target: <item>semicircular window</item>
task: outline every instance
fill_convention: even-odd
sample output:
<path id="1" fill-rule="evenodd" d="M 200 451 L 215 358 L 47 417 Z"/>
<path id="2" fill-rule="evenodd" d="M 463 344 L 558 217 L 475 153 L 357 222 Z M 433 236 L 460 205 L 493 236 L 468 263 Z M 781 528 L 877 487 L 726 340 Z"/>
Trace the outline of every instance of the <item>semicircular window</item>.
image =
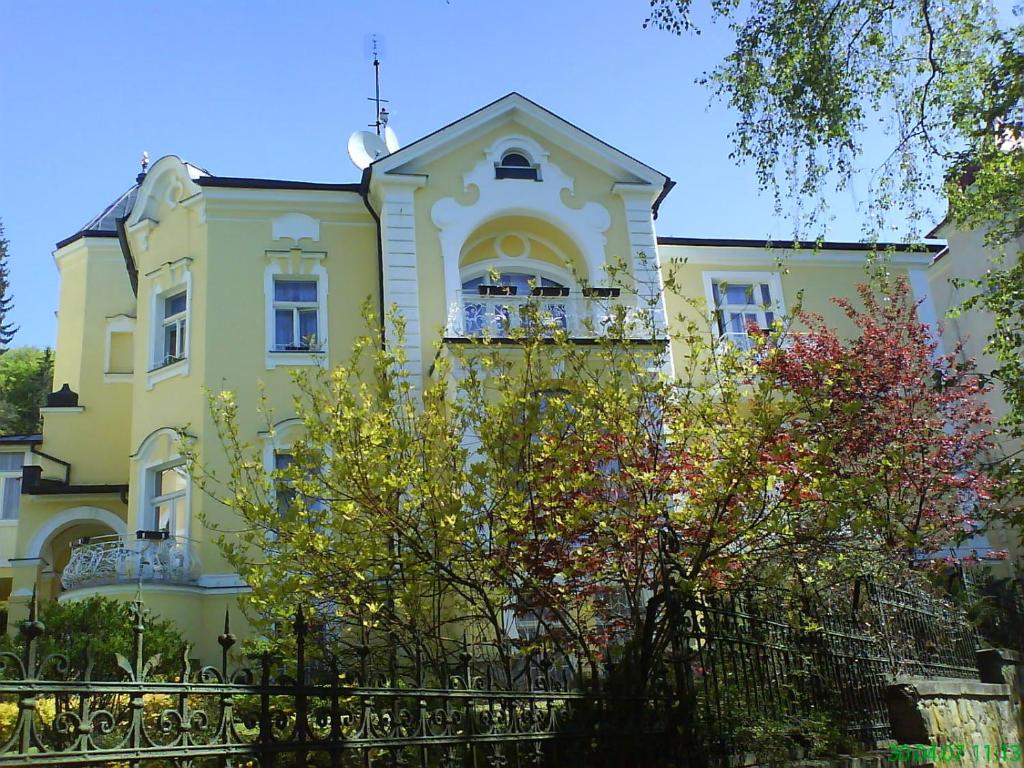
<path id="1" fill-rule="evenodd" d="M 500 162 L 495 165 L 496 179 L 503 179 L 512 178 L 539 181 L 538 167 L 521 151 L 511 150 L 503 154 Z"/>

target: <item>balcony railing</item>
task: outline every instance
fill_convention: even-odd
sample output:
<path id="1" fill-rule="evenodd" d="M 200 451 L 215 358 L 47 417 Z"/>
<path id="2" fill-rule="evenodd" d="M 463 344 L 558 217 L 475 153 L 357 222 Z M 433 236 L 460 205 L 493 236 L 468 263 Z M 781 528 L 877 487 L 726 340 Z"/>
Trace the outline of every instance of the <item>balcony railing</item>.
<path id="1" fill-rule="evenodd" d="M 66 590 L 110 584 L 125 583 L 157 582 L 184 585 L 195 584 L 201 569 L 194 542 L 184 537 L 168 536 L 161 533 L 139 532 L 139 538 L 133 542 L 126 542 L 121 536 L 111 535 L 89 537 L 72 543 L 70 558 L 61 575 L 61 586 Z"/>
<path id="2" fill-rule="evenodd" d="M 617 317 L 618 307 L 625 308 L 625 328 L 635 327 L 635 335 L 650 334 L 636 303 L 614 295 L 585 295 L 581 292 L 571 292 L 567 295 L 482 295 L 474 291 L 464 291 L 460 303 L 451 308 L 447 335 L 454 337 L 482 337 L 505 338 L 533 330 L 535 324 L 543 331 L 551 333 L 562 331 L 574 338 L 594 337 L 607 331 Z"/>

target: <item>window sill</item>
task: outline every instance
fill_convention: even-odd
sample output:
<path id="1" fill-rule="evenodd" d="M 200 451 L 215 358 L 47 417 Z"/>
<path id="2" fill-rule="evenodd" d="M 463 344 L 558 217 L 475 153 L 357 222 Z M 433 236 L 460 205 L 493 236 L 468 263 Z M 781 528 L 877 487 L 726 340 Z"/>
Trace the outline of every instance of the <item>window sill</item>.
<path id="1" fill-rule="evenodd" d="M 104 383 L 129 383 L 133 381 L 134 375 L 132 372 L 104 372 Z"/>
<path id="2" fill-rule="evenodd" d="M 7 527 L 13 527 L 17 526 L 19 521 L 18 518 L 4 518 L 0 520 L 0 528 Z"/>
<path id="3" fill-rule="evenodd" d="M 187 357 L 176 361 L 155 367 L 147 372 L 147 389 L 151 389 L 156 383 L 177 376 L 184 376 L 189 374 L 189 359 Z"/>
<path id="4" fill-rule="evenodd" d="M 294 350 L 268 350 L 266 354 L 266 366 L 267 370 L 282 366 L 311 366 L 324 365 L 327 358 L 327 349 L 296 349 Z"/>

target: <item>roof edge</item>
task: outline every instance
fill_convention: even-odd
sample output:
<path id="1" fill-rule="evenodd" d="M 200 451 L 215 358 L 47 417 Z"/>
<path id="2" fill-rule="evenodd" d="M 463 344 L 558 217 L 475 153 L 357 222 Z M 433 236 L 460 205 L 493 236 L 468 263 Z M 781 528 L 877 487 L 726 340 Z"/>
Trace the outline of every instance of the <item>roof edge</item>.
<path id="1" fill-rule="evenodd" d="M 257 189 L 312 190 L 354 192 L 358 194 L 361 190 L 361 183 L 330 183 L 256 178 L 240 177 L 206 176 L 193 180 L 201 187 L 243 188 Z"/>
<path id="2" fill-rule="evenodd" d="M 709 238 L 660 236 L 656 240 L 659 245 L 667 245 L 752 248 L 782 250 L 832 250 L 865 252 L 880 251 L 937 253 L 946 248 L 945 244 L 935 243 L 902 243 L 880 242 L 876 243 L 844 241 L 786 240 L 769 240 L 726 238 Z"/>
<path id="3" fill-rule="evenodd" d="M 58 250 L 80 239 L 92 237 L 99 238 L 117 238 L 117 233 L 104 230 L 82 230 L 56 243 L 55 250 Z"/>

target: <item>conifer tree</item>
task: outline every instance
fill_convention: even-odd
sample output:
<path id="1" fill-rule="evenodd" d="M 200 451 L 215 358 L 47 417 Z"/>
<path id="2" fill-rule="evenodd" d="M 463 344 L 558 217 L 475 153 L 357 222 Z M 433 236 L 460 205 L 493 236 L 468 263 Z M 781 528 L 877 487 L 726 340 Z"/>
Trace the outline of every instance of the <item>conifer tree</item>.
<path id="1" fill-rule="evenodd" d="M 13 339 L 18 328 L 8 320 L 8 316 L 13 308 L 13 299 L 10 289 L 10 277 L 8 261 L 8 250 L 9 242 L 4 235 L 3 223 L 0 219 L 0 354 L 4 353 Z"/>

